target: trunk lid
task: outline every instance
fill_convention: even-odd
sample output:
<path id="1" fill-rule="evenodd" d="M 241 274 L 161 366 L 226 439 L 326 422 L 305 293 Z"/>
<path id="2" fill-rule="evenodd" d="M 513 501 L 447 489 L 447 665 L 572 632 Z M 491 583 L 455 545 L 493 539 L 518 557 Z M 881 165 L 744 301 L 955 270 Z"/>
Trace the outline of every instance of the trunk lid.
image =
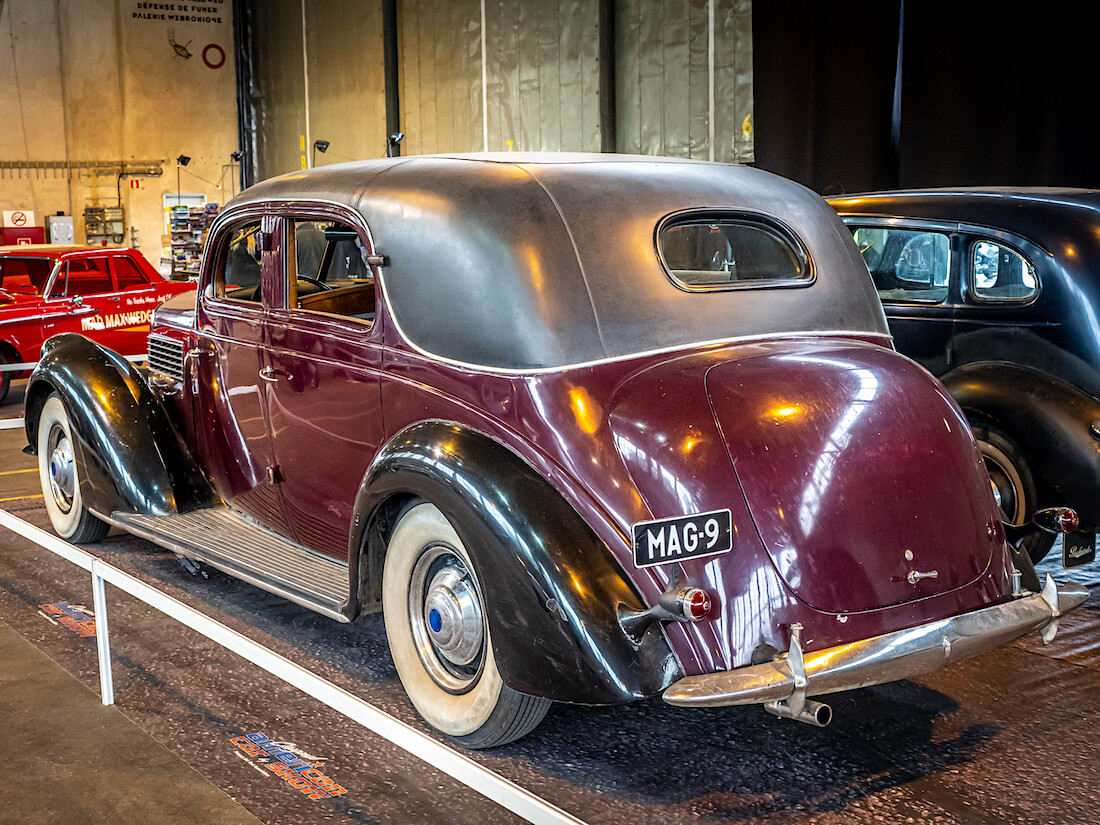
<path id="1" fill-rule="evenodd" d="M 989 482 L 963 415 L 944 388 L 919 365 L 888 349 L 858 342 L 776 342 L 758 345 L 708 369 L 704 382 L 712 410 L 764 546 L 785 582 L 805 603 L 825 612 L 851 612 L 887 607 L 955 589 L 979 577 L 1003 542 Z"/>

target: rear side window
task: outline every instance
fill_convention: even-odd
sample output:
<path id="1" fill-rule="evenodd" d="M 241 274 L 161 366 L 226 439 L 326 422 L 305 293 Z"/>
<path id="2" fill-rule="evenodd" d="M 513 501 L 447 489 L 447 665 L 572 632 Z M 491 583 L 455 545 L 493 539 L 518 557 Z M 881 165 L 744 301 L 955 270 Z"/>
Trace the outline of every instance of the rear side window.
<path id="1" fill-rule="evenodd" d="M 950 240 L 948 235 L 939 232 L 881 227 L 860 227 L 853 229 L 853 235 L 883 302 L 943 303 L 947 298 L 950 269 Z"/>
<path id="2" fill-rule="evenodd" d="M 123 290 L 147 285 L 147 281 L 134 262 L 127 257 L 120 257 L 111 258 L 118 290 Z"/>
<path id="3" fill-rule="evenodd" d="M 792 285 L 813 280 L 808 258 L 792 235 L 784 229 L 760 219 L 737 216 L 681 218 L 660 227 L 657 240 L 659 253 L 669 273 L 678 284 L 689 289 L 716 289 L 752 286 Z"/>
<path id="4" fill-rule="evenodd" d="M 1033 298 L 1039 288 L 1034 267 L 1018 253 L 1007 247 L 991 241 L 979 241 L 973 245 L 970 290 L 973 297 L 981 301 L 998 302 L 1024 302 Z"/>

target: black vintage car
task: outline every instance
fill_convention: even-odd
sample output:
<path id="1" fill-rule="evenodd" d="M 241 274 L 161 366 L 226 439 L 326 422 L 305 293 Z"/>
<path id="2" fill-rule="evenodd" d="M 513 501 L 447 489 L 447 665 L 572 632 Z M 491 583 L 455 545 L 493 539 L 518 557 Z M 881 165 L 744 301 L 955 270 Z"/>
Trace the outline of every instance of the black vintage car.
<path id="1" fill-rule="evenodd" d="M 1018 524 L 1028 521 L 1036 510 L 1054 502 L 1076 508 L 1082 528 L 1063 543 L 1066 566 L 1092 560 L 1100 514 L 1100 190 L 991 188 L 884 192 L 850 196 L 829 201 L 852 230 L 878 290 L 898 350 L 920 362 L 944 382 L 967 415 L 977 437 L 998 501 L 1008 521 Z M 1036 561 L 1048 552 L 1054 536 L 1044 534 L 1029 547 Z"/>

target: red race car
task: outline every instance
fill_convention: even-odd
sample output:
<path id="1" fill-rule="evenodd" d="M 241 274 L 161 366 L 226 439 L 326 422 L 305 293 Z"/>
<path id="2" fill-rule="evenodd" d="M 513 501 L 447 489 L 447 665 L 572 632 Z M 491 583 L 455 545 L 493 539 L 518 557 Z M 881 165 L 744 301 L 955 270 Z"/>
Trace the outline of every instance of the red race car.
<path id="1" fill-rule="evenodd" d="M 164 281 L 138 251 L 126 248 L 91 248 L 55 245 L 0 246 L 0 370 L 7 364 L 37 362 L 44 341 L 56 333 L 78 332 L 124 355 L 144 354 L 153 308 L 172 296 L 196 288 L 191 283 Z M 20 372 L 0 371 L 0 403 L 6 398 L 12 378 Z"/>

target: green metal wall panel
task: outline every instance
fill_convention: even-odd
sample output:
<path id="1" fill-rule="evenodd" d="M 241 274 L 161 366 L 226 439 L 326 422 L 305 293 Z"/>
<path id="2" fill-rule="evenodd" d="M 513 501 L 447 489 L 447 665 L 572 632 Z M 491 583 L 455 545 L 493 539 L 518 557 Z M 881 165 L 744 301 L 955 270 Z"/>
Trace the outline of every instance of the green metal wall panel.
<path id="1" fill-rule="evenodd" d="M 483 126 L 481 0 L 397 0 L 398 64 L 403 154 L 492 150 L 600 151 L 598 0 L 485 0 L 487 130 Z M 252 0 L 253 93 L 259 178 L 300 168 L 304 154 L 306 77 L 308 73 L 310 140 L 330 140 L 329 154 L 316 156 L 317 164 L 384 155 L 386 134 L 381 3 L 362 0 L 306 0 L 307 67 L 302 56 L 302 0 Z M 621 152 L 707 158 L 710 154 L 709 0 L 617 0 L 615 21 L 616 147 Z M 714 0 L 714 151 L 717 161 L 752 161 L 752 0 Z"/>
<path id="2" fill-rule="evenodd" d="M 479 0 L 401 0 L 398 4 L 400 101 L 402 131 L 407 135 L 401 149 L 403 154 L 479 151 L 482 147 L 482 119 L 480 9 Z"/>
<path id="3" fill-rule="evenodd" d="M 254 2 L 251 16 L 254 53 L 252 100 L 256 133 L 257 171 L 258 180 L 300 168 L 300 136 L 305 135 L 304 86 L 301 0 L 264 0 L 263 4 Z"/>
<path id="4" fill-rule="evenodd" d="M 488 150 L 600 151 L 598 81 L 598 0 L 544 0 L 525 3 L 512 0 L 486 0 Z"/>
<path id="5" fill-rule="evenodd" d="M 316 153 L 314 161 L 317 165 L 386 155 L 385 95 L 381 4 L 358 0 L 310 0 L 305 4 L 309 87 L 310 129 L 311 141 L 326 140 L 330 142 L 328 153 Z"/>
<path id="6" fill-rule="evenodd" d="M 715 27 L 715 122 L 715 159 L 721 161 L 747 163 L 754 161 L 753 110 L 752 0 L 716 0 Z"/>
<path id="7" fill-rule="evenodd" d="M 709 8 L 707 0 L 618 0 L 616 12 L 617 151 L 707 159 L 710 154 Z M 752 160 L 751 128 L 746 136 L 741 129 L 752 108 L 751 0 L 716 0 L 714 41 L 715 63 L 715 160 L 744 162 Z"/>

